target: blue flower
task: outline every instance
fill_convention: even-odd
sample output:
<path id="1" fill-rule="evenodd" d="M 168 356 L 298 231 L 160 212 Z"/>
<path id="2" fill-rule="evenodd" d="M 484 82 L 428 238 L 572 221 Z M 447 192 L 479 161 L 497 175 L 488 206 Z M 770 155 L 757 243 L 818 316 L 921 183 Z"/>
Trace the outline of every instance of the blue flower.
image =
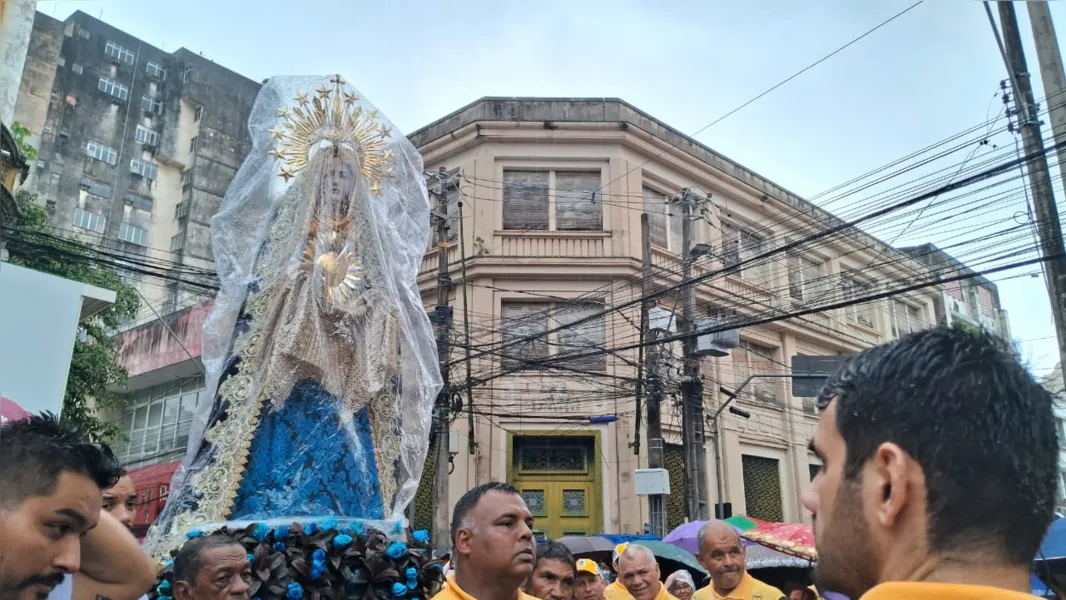
<path id="1" fill-rule="evenodd" d="M 405 575 L 408 580 L 417 579 L 417 570 L 413 567 L 408 567 L 405 572 Z"/>
<path id="2" fill-rule="evenodd" d="M 443 564 L 437 563 L 430 565 L 432 568 L 436 568 L 441 571 L 442 571 L 443 574 L 444 568 Z"/>
<path id="3" fill-rule="evenodd" d="M 274 531 L 274 539 L 277 541 L 283 541 L 288 537 L 289 533 L 289 526 L 278 526 Z"/>
<path id="4" fill-rule="evenodd" d="M 172 596 L 165 595 L 161 595 L 157 597 L 157 600 L 173 600 Z"/>
<path id="5" fill-rule="evenodd" d="M 273 547 L 275 551 L 280 552 L 284 551 L 286 549 L 286 545 L 282 542 L 276 542 Z"/>
<path id="6" fill-rule="evenodd" d="M 414 541 L 421 543 L 426 543 L 430 541 L 430 534 L 428 530 L 418 530 L 413 532 L 412 537 Z"/>
<path id="7" fill-rule="evenodd" d="M 312 556 L 312 563 L 324 563 L 327 556 L 325 550 L 318 548 L 313 551 Z"/>
<path id="8" fill-rule="evenodd" d="M 346 534 L 340 534 L 333 537 L 333 542 L 334 546 L 339 548 L 343 548 L 347 546 L 353 542 L 353 538 Z"/>
<path id="9" fill-rule="evenodd" d="M 406 595 L 408 590 L 406 585 L 397 582 L 393 584 L 392 589 L 392 595 L 395 597 L 402 597 Z"/>
<path id="10" fill-rule="evenodd" d="M 402 522 L 397 522 L 394 527 L 394 533 L 398 534 L 403 533 L 404 529 L 404 526 Z"/>
<path id="11" fill-rule="evenodd" d="M 198 529 L 194 529 L 187 532 L 186 536 L 188 539 L 192 539 L 197 538 L 202 536 L 202 532 Z"/>
<path id="12" fill-rule="evenodd" d="M 251 530 L 250 534 L 257 542 L 261 542 L 266 539 L 267 535 L 271 532 L 270 531 L 266 524 L 261 523 L 257 523 Z"/>
<path id="13" fill-rule="evenodd" d="M 301 600 L 304 595 L 304 591 L 301 585 L 297 582 L 293 582 L 287 585 L 286 598 L 293 600 Z"/>
<path id="14" fill-rule="evenodd" d="M 156 588 L 160 595 L 164 595 L 166 592 L 172 588 L 171 582 L 164 580 L 159 584 Z"/>
<path id="15" fill-rule="evenodd" d="M 353 531 L 358 535 L 364 535 L 364 525 L 361 521 L 357 521 L 352 524 Z"/>
<path id="16" fill-rule="evenodd" d="M 315 523 L 309 523 L 305 525 L 304 529 L 306 533 L 306 534 L 310 535 L 314 534 L 317 529 L 317 527 Z"/>
<path id="17" fill-rule="evenodd" d="M 312 579 L 316 579 L 322 576 L 325 572 L 325 567 L 322 563 L 317 563 L 312 566 L 309 574 Z"/>
<path id="18" fill-rule="evenodd" d="M 252 599 L 250 600 L 262 600 L 258 597 L 252 597 Z"/>
<path id="19" fill-rule="evenodd" d="M 407 550 L 407 546 L 404 542 L 395 541 L 388 547 L 386 552 L 389 557 L 393 559 L 400 559 Z"/>
<path id="20" fill-rule="evenodd" d="M 321 524 L 323 530 L 328 530 L 337 528 L 339 522 L 334 518 L 329 518 L 325 520 Z"/>
<path id="21" fill-rule="evenodd" d="M 254 562 L 255 557 L 254 554 L 250 553 L 248 553 L 247 556 L 249 562 Z"/>
<path id="22" fill-rule="evenodd" d="M 169 560 L 164 563 L 163 568 L 165 569 L 173 566 L 174 562 L 173 560 Z"/>

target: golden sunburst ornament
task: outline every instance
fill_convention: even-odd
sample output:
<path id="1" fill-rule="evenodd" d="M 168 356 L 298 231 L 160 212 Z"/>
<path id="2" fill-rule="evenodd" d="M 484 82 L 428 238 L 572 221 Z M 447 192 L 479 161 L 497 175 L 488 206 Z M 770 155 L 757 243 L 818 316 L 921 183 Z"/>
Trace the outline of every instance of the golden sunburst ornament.
<path id="1" fill-rule="evenodd" d="M 269 151 L 270 155 L 284 162 L 278 174 L 287 182 L 308 165 L 312 148 L 321 141 L 328 140 L 335 144 L 350 144 L 357 150 L 360 159 L 362 176 L 366 178 L 372 191 L 379 192 L 381 180 L 391 175 L 392 150 L 386 150 L 392 129 L 380 122 L 377 110 L 367 111 L 357 105 L 358 96 L 344 88 L 345 81 L 338 74 L 328 80 L 332 87 L 324 84 L 317 89 L 314 98 L 305 92 L 298 93 L 293 107 L 277 109 L 278 122 L 270 132 L 271 138 L 277 140 L 276 146 Z"/>

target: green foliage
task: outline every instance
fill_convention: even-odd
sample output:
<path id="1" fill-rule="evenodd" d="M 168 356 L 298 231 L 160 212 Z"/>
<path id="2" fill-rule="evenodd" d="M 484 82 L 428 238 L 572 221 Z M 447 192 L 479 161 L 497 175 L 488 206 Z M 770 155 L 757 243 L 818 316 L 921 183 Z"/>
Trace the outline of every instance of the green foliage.
<path id="1" fill-rule="evenodd" d="M 17 122 L 13 122 L 11 128 L 12 133 L 20 150 L 24 156 L 28 163 L 36 162 L 38 156 L 37 149 L 25 141 L 30 132 L 28 129 L 22 126 Z"/>
<path id="2" fill-rule="evenodd" d="M 116 291 L 116 302 L 107 309 L 79 323 L 79 334 L 74 347 L 63 404 L 62 419 L 80 428 L 97 441 L 114 442 L 122 435 L 118 425 L 100 419 L 97 410 L 117 407 L 121 399 L 107 388 L 128 378 L 126 370 L 118 364 L 114 338 L 108 332 L 118 327 L 121 319 L 136 316 L 140 299 L 135 289 L 124 282 L 116 270 L 80 257 L 92 257 L 92 249 L 78 241 L 52 236 L 49 215 L 36 201 L 36 195 L 21 189 L 15 198 L 21 216 L 17 226 L 20 230 L 8 246 L 13 264 Z"/>
<path id="3" fill-rule="evenodd" d="M 965 322 L 960 319 L 957 319 L 952 322 L 952 328 L 959 330 L 964 331 L 975 334 L 980 333 L 981 329 L 978 327 L 969 323 Z"/>

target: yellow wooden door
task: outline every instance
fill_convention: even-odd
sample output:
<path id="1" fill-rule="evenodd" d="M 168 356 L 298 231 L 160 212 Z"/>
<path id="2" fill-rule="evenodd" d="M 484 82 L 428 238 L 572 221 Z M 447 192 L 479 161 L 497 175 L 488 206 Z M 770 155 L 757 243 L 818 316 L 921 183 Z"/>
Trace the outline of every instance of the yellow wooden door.
<path id="1" fill-rule="evenodd" d="M 554 539 L 567 535 L 588 535 L 596 533 L 596 498 L 594 485 L 590 482 L 570 481 L 563 482 L 535 481 L 522 481 L 517 485 L 535 519 L 534 534 L 539 540 Z"/>

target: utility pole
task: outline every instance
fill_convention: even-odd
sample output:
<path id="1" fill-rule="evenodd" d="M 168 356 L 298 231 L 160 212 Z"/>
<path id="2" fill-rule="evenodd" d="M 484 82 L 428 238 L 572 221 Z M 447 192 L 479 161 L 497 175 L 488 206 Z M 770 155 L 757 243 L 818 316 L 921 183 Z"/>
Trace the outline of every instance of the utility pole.
<path id="1" fill-rule="evenodd" d="M 458 186 L 458 169 L 448 172 L 442 166 L 438 173 L 428 175 L 427 188 L 436 201 L 436 209 L 431 211 L 437 243 L 438 259 L 437 298 L 433 321 L 435 327 L 438 350 L 438 357 L 443 383 L 437 398 L 434 414 L 435 448 L 433 503 L 436 512 L 433 523 L 433 541 L 439 547 L 446 547 L 450 538 L 449 510 L 450 506 L 449 493 L 450 450 L 449 446 L 451 390 L 447 365 L 450 358 L 451 346 L 452 311 L 449 305 L 451 286 L 448 259 L 448 235 L 450 228 L 448 220 L 448 202 L 449 192 Z"/>
<path id="2" fill-rule="evenodd" d="M 645 369 L 647 383 L 644 388 L 647 394 L 647 431 L 648 467 L 652 469 L 661 469 L 665 467 L 661 426 L 661 406 L 663 395 L 663 388 L 660 376 L 661 368 L 661 351 L 657 341 L 661 330 L 649 328 L 650 303 L 647 299 L 651 290 L 650 279 L 653 267 L 652 262 L 650 230 L 648 222 L 648 214 L 644 212 L 641 216 L 642 252 L 642 296 L 641 325 L 646 337 L 648 363 Z M 665 502 L 662 494 L 649 494 L 650 533 L 663 538 L 666 534 Z"/>
<path id="3" fill-rule="evenodd" d="M 705 199 L 697 196 L 690 189 L 684 189 L 679 201 L 682 209 L 682 261 L 683 329 L 684 366 L 681 385 L 683 398 L 682 425 L 685 450 L 686 498 L 689 518 L 693 520 L 707 520 L 709 516 L 707 500 L 707 478 L 705 448 L 705 428 L 702 397 L 703 385 L 700 370 L 700 359 L 696 351 L 695 325 L 696 297 L 695 286 L 690 284 L 692 273 L 694 237 L 693 229 L 697 214 L 696 205 L 704 203 Z"/>
<path id="4" fill-rule="evenodd" d="M 1066 258 L 1061 226 L 1051 183 L 1047 158 L 1045 154 L 1040 124 L 1013 3 L 1009 2 L 997 2 L 1003 36 L 1001 49 L 1016 98 L 1020 129 L 1026 154 L 1035 157 L 1028 161 L 1027 168 L 1041 246 L 1041 256 L 1050 257 L 1046 264 L 1049 277 L 1050 302 L 1058 341 L 1061 362 L 1066 366 Z M 1053 91 L 1048 91 L 1051 106 L 1062 104 L 1062 96 L 1052 96 Z M 996 32 L 989 5 L 985 1 L 985 8 Z M 1047 22 L 1050 28 L 1050 16 Z"/>

